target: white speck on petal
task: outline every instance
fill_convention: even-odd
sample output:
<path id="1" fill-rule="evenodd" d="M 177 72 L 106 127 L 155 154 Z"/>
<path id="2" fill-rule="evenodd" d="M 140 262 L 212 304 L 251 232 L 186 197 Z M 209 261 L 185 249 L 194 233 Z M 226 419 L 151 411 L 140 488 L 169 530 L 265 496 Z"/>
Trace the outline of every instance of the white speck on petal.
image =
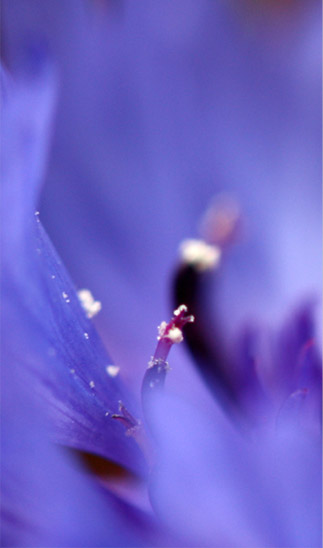
<path id="1" fill-rule="evenodd" d="M 57 277 L 53 274 L 52 276 L 51 274 L 51 278 L 54 279 Z"/>
<path id="2" fill-rule="evenodd" d="M 89 384 L 89 385 L 92 390 L 95 386 L 95 385 L 94 381 L 90 381 Z"/>
<path id="3" fill-rule="evenodd" d="M 85 339 L 89 339 L 89 334 L 86 332 L 84 332 L 84 337 Z"/>
<path id="4" fill-rule="evenodd" d="M 100 301 L 96 301 L 93 297 L 92 293 L 88 290 L 86 289 L 82 289 L 78 291 L 78 297 L 82 306 L 85 311 L 88 318 L 92 318 L 93 317 L 101 310 L 102 306 Z"/>
<path id="5" fill-rule="evenodd" d="M 70 303 L 69 295 L 65 292 L 63 290 L 62 294 L 63 298 L 64 298 L 66 303 Z"/>
<path id="6" fill-rule="evenodd" d="M 120 370 L 120 367 L 116 365 L 110 365 L 106 367 L 106 370 L 109 376 L 114 377 L 116 377 L 118 374 Z"/>
<path id="7" fill-rule="evenodd" d="M 75 369 L 71 368 L 73 369 L 70 369 L 70 371 L 73 375 L 75 373 Z"/>

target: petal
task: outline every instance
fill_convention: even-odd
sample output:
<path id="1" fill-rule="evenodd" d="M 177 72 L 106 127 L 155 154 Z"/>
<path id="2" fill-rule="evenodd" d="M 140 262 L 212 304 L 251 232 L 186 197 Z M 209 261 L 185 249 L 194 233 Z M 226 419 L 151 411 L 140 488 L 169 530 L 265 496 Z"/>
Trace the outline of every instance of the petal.
<path id="1" fill-rule="evenodd" d="M 4 335 L 2 378 L 2 408 L 1 464 L 2 468 L 1 481 L 1 546 L 38 547 L 57 547 L 146 546 L 156 545 L 161 535 L 150 517 L 127 505 L 111 494 L 90 477 L 77 461 L 57 446 L 50 442 L 48 435 L 48 423 L 43 411 L 43 407 L 34 397 L 34 393 L 22 374 L 25 363 L 20 361 L 16 351 L 17 339 L 11 326 L 6 324 Z M 26 354 L 30 353 L 30 343 L 29 336 L 33 332 L 27 324 L 20 330 L 19 351 Z"/>
<path id="2" fill-rule="evenodd" d="M 284 28 L 279 20 L 248 22 L 234 6 L 200 1 L 198 9 L 193 1 L 188 9 L 180 1 L 167 3 L 161 11 L 155 2 L 125 3 L 123 11 L 92 12 L 79 10 L 76 3 L 66 2 L 51 8 L 51 18 L 41 2 L 16 10 L 7 2 L 7 30 L 10 55 L 15 56 L 19 36 L 26 26 L 39 29 L 49 36 L 63 74 L 63 86 L 50 168 L 43 197 L 44 223 L 79 287 L 90 287 L 103 303 L 102 315 L 96 320 L 118 361 L 127 365 L 127 376 L 139 387 L 138 371 L 149 357 L 151 334 L 165 312 L 165 289 L 176 258 L 176 249 L 182 238 L 194 234 L 199 219 L 211 196 L 219 189 L 235 192 L 250 220 L 249 239 L 233 252 L 221 282 L 221 314 L 229 333 L 245 315 L 264 315 L 272 319 L 301 291 L 315 290 L 320 272 L 316 257 L 319 193 L 317 108 L 320 91 L 316 79 L 318 55 L 315 48 L 319 27 L 313 2 L 298 10 L 291 5 Z"/>
<path id="3" fill-rule="evenodd" d="M 177 400 L 167 398 L 156 403 L 155 416 L 160 445 L 159 460 L 152 478 L 151 493 L 152 502 L 158 514 L 171 528 L 175 529 L 194 546 L 283 546 L 297 547 L 306 546 L 319 546 L 321 530 L 320 519 L 320 458 L 321 452 L 320 441 L 295 431 L 294 425 L 290 423 L 280 432 L 257 431 L 252 438 L 246 439 L 217 413 L 207 416 Z"/>
<path id="4" fill-rule="evenodd" d="M 4 315 L 15 329 L 17 358 L 23 365 L 22 374 L 52 412 L 56 440 L 78 448 L 96 452 L 137 470 L 142 464 L 142 457 L 133 440 L 125 437 L 122 427 L 116 424 L 107 413 L 117 411 L 119 398 L 131 409 L 135 406 L 119 379 L 112 379 L 105 368 L 111 363 L 91 323 L 86 317 L 69 278 L 34 214 L 38 188 L 41 182 L 46 159 L 55 87 L 55 74 L 47 60 L 38 61 L 33 50 L 30 54 L 30 65 L 25 75 L 21 77 L 12 97 L 4 109 L 3 186 L 3 214 L 2 221 L 4 229 L 3 259 L 4 273 L 3 277 Z M 28 324 L 30 331 L 30 351 L 21 353 L 19 342 L 21 336 L 19 330 Z"/>

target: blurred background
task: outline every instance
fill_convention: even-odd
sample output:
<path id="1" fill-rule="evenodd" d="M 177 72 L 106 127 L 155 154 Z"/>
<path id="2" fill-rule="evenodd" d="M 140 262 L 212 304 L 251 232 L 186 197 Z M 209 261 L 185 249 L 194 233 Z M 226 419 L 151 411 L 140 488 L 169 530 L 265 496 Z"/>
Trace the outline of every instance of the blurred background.
<path id="1" fill-rule="evenodd" d="M 153 349 L 157 325 L 169 316 L 171 304 L 171 279 L 178 260 L 178 247 L 183 238 L 198 236 L 200 222 L 214 195 L 225 193 L 233 196 L 240 206 L 246 223 L 239 244 L 233 247 L 220 271 L 213 297 L 214 307 L 222 319 L 223 336 L 228 339 L 239 324 L 252 321 L 281 322 L 293 305 L 320 295 L 321 219 L 321 7 L 318 1 L 226 0 L 2 0 L 2 57 L 13 78 L 31 44 L 41 51 L 45 43 L 57 68 L 58 82 L 57 102 L 47 169 L 39 206 L 42 221 L 78 288 L 89 288 L 102 303 L 102 311 L 94 320 L 116 363 L 126 364 L 126 381 L 140 384 L 142 372 Z"/>

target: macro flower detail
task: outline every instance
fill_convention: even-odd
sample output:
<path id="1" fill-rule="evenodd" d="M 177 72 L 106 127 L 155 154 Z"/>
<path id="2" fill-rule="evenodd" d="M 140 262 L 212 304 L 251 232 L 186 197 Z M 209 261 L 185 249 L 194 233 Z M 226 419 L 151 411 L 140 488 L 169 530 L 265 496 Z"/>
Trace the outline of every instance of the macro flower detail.
<path id="1" fill-rule="evenodd" d="M 256 8 L 252 2 L 232 3 L 186 0 L 168 3 L 91 1 L 27 2 L 22 5 L 4 0 L 4 64 L 1 73 L 3 107 L 1 181 L 2 187 L 2 457 L 1 544 L 5 547 L 104 547 L 319 548 L 321 540 L 321 452 L 322 378 L 317 313 L 318 303 L 316 250 L 317 211 L 315 42 L 317 34 L 315 2 L 302 6 L 287 5 L 279 12 L 270 2 Z"/>

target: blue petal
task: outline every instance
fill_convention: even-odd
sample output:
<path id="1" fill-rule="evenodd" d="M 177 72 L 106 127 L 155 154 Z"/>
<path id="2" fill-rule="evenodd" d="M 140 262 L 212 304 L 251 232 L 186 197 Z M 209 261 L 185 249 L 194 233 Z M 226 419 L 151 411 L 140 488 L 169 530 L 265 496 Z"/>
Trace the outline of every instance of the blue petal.
<path id="1" fill-rule="evenodd" d="M 321 468 L 321 446 L 319 438 L 299 433 L 292 422 L 285 425 L 281 431 L 260 430 L 245 439 L 240 433 L 235 432 L 230 424 L 226 422 L 220 414 L 204 415 L 183 402 L 166 398 L 156 403 L 155 420 L 160 445 L 159 458 L 152 477 L 151 498 L 156 511 L 164 522 L 194 546 L 230 547 L 235 546 L 265 547 L 286 546 L 290 547 L 319 546 L 321 533 L 321 490 L 320 486 Z"/>
<path id="2" fill-rule="evenodd" d="M 33 329 L 20 318 L 15 315 L 16 326 L 19 330 L 19 343 L 10 323 L 4 326 L 4 338 L 5 344 L 3 348 L 2 386 L 1 485 L 1 546 L 34 547 L 86 547 L 149 546 L 157 543 L 161 535 L 150 517 L 123 503 L 102 487 L 66 453 L 62 449 L 50 442 L 48 434 L 48 422 L 30 384 L 25 381 L 24 371 L 25 363 L 24 357 L 30 353 L 32 346 L 39 346 L 39 340 L 30 342 L 29 337 L 34 335 Z"/>
<path id="3" fill-rule="evenodd" d="M 320 271 L 317 260 L 319 213 L 319 145 L 317 117 L 320 88 L 315 76 L 320 60 L 315 48 L 319 28 L 315 5 L 311 1 L 299 11 L 292 5 L 283 26 L 278 20 L 247 23 L 235 6 L 218 2 L 190 2 L 190 10 L 185 2 L 168 3 L 162 10 L 155 2 L 125 3 L 124 10 L 97 14 L 79 10 L 77 3 L 65 2 L 45 9 L 39 1 L 18 10 L 6 3 L 9 51 L 14 58 L 18 37 L 26 26 L 39 29 L 49 36 L 63 74 L 63 86 L 47 184 L 43 195 L 44 223 L 79 287 L 90 287 L 103 303 L 103 312 L 97 322 L 117 360 L 127 366 L 128 378 L 139 387 L 138 372 L 151 352 L 150 343 L 155 327 L 166 312 L 165 295 L 170 273 L 176 260 L 177 247 L 182 238 L 195 233 L 198 221 L 211 196 L 219 189 L 235 192 L 250 221 L 249 240 L 234 251 L 221 280 L 220 303 L 227 330 L 247 314 L 275 318 L 300 291 L 316 291 Z"/>
<path id="4" fill-rule="evenodd" d="M 118 379 L 113 379 L 107 374 L 106 367 L 111 363 L 91 323 L 86 317 L 77 298 L 75 290 L 69 278 L 34 214 L 38 191 L 42 178 L 46 159 L 55 89 L 55 75 L 51 66 L 46 61 L 37 73 L 29 71 L 22 77 L 4 111 L 3 133 L 4 137 L 3 186 L 3 215 L 2 220 L 4 231 L 3 277 L 4 313 L 8 321 L 14 322 L 13 315 L 19 317 L 19 325 L 12 323 L 16 334 L 16 354 L 23 366 L 22 374 L 51 411 L 56 440 L 81 449 L 96 452 L 135 469 L 142 465 L 142 458 L 134 441 L 125 437 L 123 429 L 107 414 L 117 410 L 119 399 L 136 414 L 134 403 Z M 19 342 L 21 336 L 19 330 L 25 323 L 30 329 L 30 350 L 21 354 Z"/>

